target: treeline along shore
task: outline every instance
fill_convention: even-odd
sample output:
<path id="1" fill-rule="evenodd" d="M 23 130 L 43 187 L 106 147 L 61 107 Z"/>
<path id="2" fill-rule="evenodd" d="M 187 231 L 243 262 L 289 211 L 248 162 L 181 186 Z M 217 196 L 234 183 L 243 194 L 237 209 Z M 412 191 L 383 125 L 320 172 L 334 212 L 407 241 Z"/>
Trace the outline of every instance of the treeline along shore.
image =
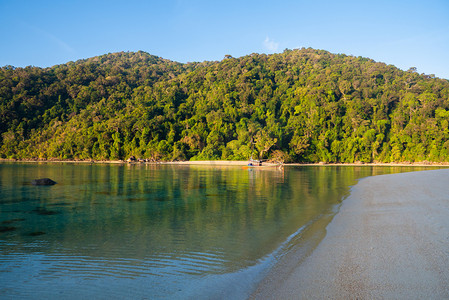
<path id="1" fill-rule="evenodd" d="M 237 58 L 227 55 L 223 60 L 188 63 L 178 63 L 142 52 L 125 52 L 108 54 L 48 68 L 4 66 L 0 70 L 0 158 L 7 159 L 114 161 L 125 160 L 132 156 L 152 161 L 246 160 L 251 157 L 289 163 L 440 163 L 449 161 L 449 81 L 418 73 L 414 67 L 406 71 L 367 58 L 335 54 L 320 50 L 302 48 L 271 55 L 253 54 Z"/>

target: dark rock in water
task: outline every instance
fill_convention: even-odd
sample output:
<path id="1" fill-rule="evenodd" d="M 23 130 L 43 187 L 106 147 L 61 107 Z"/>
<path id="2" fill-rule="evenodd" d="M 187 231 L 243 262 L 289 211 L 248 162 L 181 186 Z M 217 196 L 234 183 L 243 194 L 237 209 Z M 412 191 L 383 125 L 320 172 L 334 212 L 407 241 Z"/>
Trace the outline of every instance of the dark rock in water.
<path id="1" fill-rule="evenodd" d="M 56 182 L 48 178 L 44 178 L 40 179 L 36 179 L 31 182 L 34 185 L 52 185 L 56 184 Z"/>
<path id="2" fill-rule="evenodd" d="M 0 226 L 0 233 L 12 231 L 16 230 L 18 228 L 11 226 Z"/>
<path id="3" fill-rule="evenodd" d="M 71 205 L 70 203 L 59 202 L 57 203 L 49 204 L 46 206 L 67 206 Z"/>
<path id="4" fill-rule="evenodd" d="M 60 213 L 57 211 L 48 210 L 44 208 L 41 207 L 38 207 L 32 211 L 36 213 L 39 215 L 55 215 Z"/>
<path id="5" fill-rule="evenodd" d="M 38 236 L 43 235 L 46 233 L 41 231 L 35 231 L 37 232 L 32 232 L 27 235 L 30 236 Z"/>
<path id="6" fill-rule="evenodd" d="M 142 198 L 127 198 L 126 201 L 131 202 L 136 202 L 145 201 L 148 199 Z"/>
<path id="7" fill-rule="evenodd" d="M 11 224 L 17 222 L 26 220 L 23 218 L 15 218 L 17 219 L 6 220 L 1 222 L 1 224 Z"/>

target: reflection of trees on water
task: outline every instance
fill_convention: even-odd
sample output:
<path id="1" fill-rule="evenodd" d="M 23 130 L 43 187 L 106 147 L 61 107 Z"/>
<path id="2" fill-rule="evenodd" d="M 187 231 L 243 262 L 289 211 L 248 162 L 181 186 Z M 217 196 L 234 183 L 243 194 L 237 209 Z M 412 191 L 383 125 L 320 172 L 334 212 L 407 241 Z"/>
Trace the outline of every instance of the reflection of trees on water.
<path id="1" fill-rule="evenodd" d="M 326 213 L 348 193 L 348 186 L 355 184 L 357 178 L 385 173 L 398 172 L 404 169 L 360 167 L 287 167 L 283 169 L 246 169 L 238 167 L 145 165 L 51 165 L 15 166 L 14 176 L 8 175 L 5 168 L 0 169 L 3 186 L 13 185 L 36 177 L 51 177 L 59 184 L 46 190 L 26 186 L 17 194 L 4 196 L 15 201 L 15 208 L 21 207 L 22 213 L 5 213 L 5 206 L 12 208 L 13 204 L 2 204 L 1 221 L 16 218 L 24 218 L 20 230 L 8 234 L 7 238 L 22 243 L 31 242 L 35 239 L 44 240 L 50 249 L 56 245 L 70 252 L 97 257 L 123 257 L 152 260 L 156 261 L 162 257 L 169 259 L 187 259 L 194 254 L 210 255 L 208 261 L 198 262 L 208 264 L 209 271 L 218 272 L 233 271 L 252 264 L 275 249 L 290 235 L 319 215 Z M 54 211 L 58 214 L 31 214 L 35 209 Z M 29 232 L 43 232 L 38 237 L 26 236 Z M 24 201 L 31 197 L 35 202 Z"/>

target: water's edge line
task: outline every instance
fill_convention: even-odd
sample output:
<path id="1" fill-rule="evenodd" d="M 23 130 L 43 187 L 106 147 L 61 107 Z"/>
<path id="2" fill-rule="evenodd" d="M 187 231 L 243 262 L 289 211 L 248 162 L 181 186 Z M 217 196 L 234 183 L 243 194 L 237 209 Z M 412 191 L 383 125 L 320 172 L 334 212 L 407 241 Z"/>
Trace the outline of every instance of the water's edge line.
<path id="1" fill-rule="evenodd" d="M 58 164 L 62 163 L 73 164 L 112 164 L 135 165 L 201 165 L 208 166 L 206 165 L 221 166 L 247 166 L 248 162 L 247 160 L 243 161 L 229 161 L 223 160 L 201 161 L 171 161 L 149 162 L 130 162 L 123 160 L 44 160 L 22 159 L 0 159 L 0 163 L 12 163 L 51 164 L 53 163 Z M 354 167 L 438 167 L 449 168 L 449 162 L 400 162 L 382 163 L 378 162 L 372 163 L 328 163 L 319 162 L 315 163 L 287 163 L 281 164 L 285 167 L 308 167 L 306 166 L 315 167 L 339 167 L 343 166 Z M 268 166 L 277 165 L 272 163 L 264 163 Z"/>
<path id="2" fill-rule="evenodd" d="M 366 176 L 355 179 L 355 183 L 347 187 L 348 189 L 345 195 L 343 195 L 337 204 L 335 204 L 329 209 L 305 224 L 292 234 L 271 253 L 265 256 L 259 260 L 261 264 L 269 263 L 261 279 L 255 283 L 247 298 L 248 299 L 260 299 L 259 293 L 262 289 L 265 281 L 270 281 L 271 276 L 276 275 L 276 277 L 286 277 L 291 272 L 282 270 L 282 274 L 278 274 L 278 269 L 283 269 L 288 265 L 293 269 L 289 256 L 295 256 L 296 266 L 300 265 L 320 244 L 327 234 L 327 229 L 336 215 L 339 213 L 343 204 L 351 195 L 353 189 L 360 181 L 371 177 L 384 175 L 385 174 Z M 302 237 L 307 234 L 310 229 L 312 236 L 306 237 Z M 313 232 L 314 226 L 317 226 L 317 232 Z M 297 239 L 297 242 L 291 242 Z M 319 224 L 323 222 L 326 224 Z M 282 279 L 277 279 L 281 281 Z"/>
<path id="3" fill-rule="evenodd" d="M 355 179 L 355 183 L 349 186 L 346 194 L 342 196 L 340 201 L 329 209 L 328 212 L 324 212 L 304 225 L 291 235 L 275 250 L 260 260 L 262 262 L 266 259 L 271 258 L 273 260 L 266 270 L 264 275 L 255 285 L 248 299 L 257 299 L 261 298 L 264 282 L 272 282 L 271 277 L 276 276 L 278 281 L 282 281 L 282 277 L 286 277 L 290 272 L 284 268 L 289 267 L 293 269 L 293 265 L 296 267 L 301 264 L 306 258 L 312 254 L 326 236 L 328 227 L 331 225 L 332 221 L 340 211 L 342 206 L 351 195 L 354 189 L 360 182 L 372 177 L 383 176 L 390 176 L 398 174 L 408 173 L 408 171 L 395 173 L 381 174 L 365 176 Z M 317 229 L 317 232 L 313 233 L 311 237 L 304 237 L 310 229 L 313 231 L 312 227 L 316 226 L 320 227 L 319 223 L 324 221 L 324 226 Z M 411 172 L 420 172 L 433 171 L 424 169 Z M 289 244 L 296 239 L 299 241 Z M 291 263 L 295 260 L 295 264 Z M 290 259 L 290 256 L 295 257 Z"/>

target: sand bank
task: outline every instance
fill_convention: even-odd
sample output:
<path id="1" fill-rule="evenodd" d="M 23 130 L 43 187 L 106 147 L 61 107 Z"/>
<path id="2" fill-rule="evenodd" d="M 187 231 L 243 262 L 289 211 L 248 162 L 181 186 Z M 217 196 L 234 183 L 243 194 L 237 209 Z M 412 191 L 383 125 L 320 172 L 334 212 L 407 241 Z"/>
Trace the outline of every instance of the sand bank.
<path id="1" fill-rule="evenodd" d="M 162 164 L 166 164 L 185 165 L 208 165 L 227 166 L 246 166 L 248 165 L 248 161 L 226 161 L 218 160 L 216 161 L 186 161 L 166 162 L 162 162 Z"/>
<path id="2" fill-rule="evenodd" d="M 343 203 L 338 213 L 326 228 L 327 232 L 320 244 L 306 257 L 296 255 L 294 249 L 285 255 L 262 282 L 251 298 L 260 299 L 449 299 L 449 169 L 376 176 L 363 179 L 351 189 L 351 194 Z"/>
<path id="3" fill-rule="evenodd" d="M 162 164 L 185 165 L 200 165 L 233 166 L 245 166 L 248 164 L 248 160 L 242 161 L 213 160 L 207 161 L 139 161 L 129 162 L 126 160 L 77 160 L 37 159 L 4 159 L 0 158 L 0 162 L 36 163 L 74 163 L 91 164 L 95 163 L 106 164 Z M 434 166 L 443 167 L 449 167 L 449 162 L 429 162 L 420 162 L 406 163 L 402 162 L 386 163 L 381 163 L 377 162 L 373 163 L 326 163 L 322 162 L 318 163 L 288 163 L 282 165 L 286 166 L 358 166 L 376 166 L 397 167 L 395 166 L 404 167 L 436 167 Z M 277 163 L 263 162 L 263 166 L 275 166 L 279 164 Z"/>

